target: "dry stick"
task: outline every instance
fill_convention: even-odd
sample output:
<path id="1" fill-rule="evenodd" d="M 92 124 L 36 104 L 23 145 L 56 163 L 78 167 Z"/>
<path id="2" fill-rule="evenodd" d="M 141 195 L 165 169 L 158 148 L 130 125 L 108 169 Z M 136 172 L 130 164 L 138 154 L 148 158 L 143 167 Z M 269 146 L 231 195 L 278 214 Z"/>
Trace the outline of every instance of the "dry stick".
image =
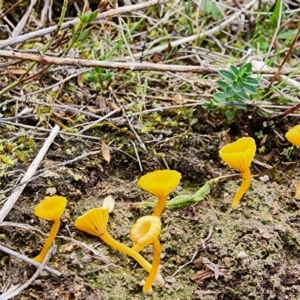
<path id="1" fill-rule="evenodd" d="M 21 31 L 22 31 L 26 24 L 30 14 L 33 8 L 37 1 L 38 0 L 31 0 L 30 3 L 30 4 L 26 12 L 18 23 L 16 27 L 14 29 L 12 33 L 12 38 L 13 38 L 19 35 Z"/>
<path id="2" fill-rule="evenodd" d="M 16 59 L 34 61 L 43 64 L 47 64 L 58 65 L 62 66 L 67 65 L 81 67 L 100 67 L 108 69 L 112 69 L 135 70 L 155 71 L 166 72 L 164 71 L 178 72 L 207 74 L 216 73 L 220 70 L 225 68 L 197 66 L 171 65 L 164 64 L 146 63 L 132 62 L 124 63 L 126 62 L 103 61 L 94 60 L 80 59 L 54 57 L 46 55 L 42 56 L 34 54 L 24 53 L 16 51 L 8 50 L 0 50 L 0 57 L 3 57 Z M 285 68 L 281 70 L 280 74 L 289 74 L 295 71 L 297 68 Z M 273 74 L 277 72 L 278 68 L 269 68 L 263 71 L 264 74 Z M 261 73 L 261 68 L 253 68 L 252 73 Z"/>
<path id="3" fill-rule="evenodd" d="M 2 222 L 14 205 L 18 199 L 25 187 L 28 180 L 29 179 L 33 176 L 37 169 L 44 156 L 48 150 L 53 141 L 57 135 L 60 129 L 58 125 L 55 125 L 49 136 L 40 150 L 38 154 L 26 172 L 24 176 L 21 181 L 21 185 L 14 190 L 16 191 L 13 192 L 5 203 L 0 212 L 0 222 Z"/>
<path id="4" fill-rule="evenodd" d="M 59 235 L 55 238 L 59 238 L 65 240 L 70 241 L 91 252 L 97 256 L 103 261 L 108 264 L 112 264 L 111 263 L 107 257 L 102 253 L 91 246 L 75 239 L 70 235 L 72 237 L 61 236 Z M 45 237 L 48 235 L 43 232 L 37 228 L 34 227 L 26 224 L 21 223 L 7 222 L 0 222 L 0 227 L 2 227 L 9 226 L 23 229 L 28 230 L 32 232 L 36 232 L 40 234 Z M 17 253 L 15 254 L 15 252 L 9 249 L 8 249 L 4 251 L 1 247 L 0 251 L 1 250 L 11 255 L 14 255 L 17 257 L 38 267 L 40 264 L 35 261 L 28 258 Z M 47 271 L 48 271 L 53 274 L 58 276 L 63 275 L 57 271 L 50 268 L 46 267 Z"/>
<path id="5" fill-rule="evenodd" d="M 0 250 L 8 254 L 17 258 L 33 265 L 37 267 L 39 267 L 41 264 L 23 255 L 8 248 L 3 246 L 0 243 Z M 57 276 L 61 276 L 63 274 L 58 271 L 47 266 L 45 266 L 45 270 L 50 273 Z"/>
<path id="6" fill-rule="evenodd" d="M 30 39 L 41 37 L 56 31 L 59 25 L 55 25 L 50 27 L 33 32 L 28 33 L 14 38 L 10 38 L 2 41 L 0 41 L 0 49 L 20 43 L 24 42 Z M 120 14 L 129 12 L 146 8 L 154 5 L 163 4 L 168 2 L 168 0 L 151 0 L 153 1 L 148 1 L 144 3 L 122 7 L 105 12 L 98 14 L 97 20 L 103 19 Z M 71 21 L 66 22 L 61 25 L 61 30 L 71 27 L 80 22 L 79 17 Z"/>
<path id="7" fill-rule="evenodd" d="M 0 300 L 7 300 L 12 298 L 16 296 L 23 290 L 27 288 L 39 275 L 42 270 L 45 269 L 47 263 L 51 255 L 53 247 L 48 252 L 45 258 L 36 271 L 33 276 L 22 285 L 18 285 L 12 286 L 4 293 L 0 296 Z"/>
<path id="8" fill-rule="evenodd" d="M 295 36 L 285 57 L 278 69 L 274 76 L 272 78 L 267 88 L 266 93 L 269 90 L 273 83 L 280 73 L 284 65 L 290 56 L 294 48 L 295 44 L 298 39 L 300 32 L 300 28 L 299 28 Z"/>

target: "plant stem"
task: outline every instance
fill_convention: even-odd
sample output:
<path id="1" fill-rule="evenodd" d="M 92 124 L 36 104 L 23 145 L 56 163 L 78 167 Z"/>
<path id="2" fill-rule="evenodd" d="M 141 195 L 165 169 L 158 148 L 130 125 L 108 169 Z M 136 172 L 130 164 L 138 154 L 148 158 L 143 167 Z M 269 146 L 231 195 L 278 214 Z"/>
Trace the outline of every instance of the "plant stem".
<path id="1" fill-rule="evenodd" d="M 243 179 L 242 184 L 238 191 L 236 193 L 232 202 L 232 208 L 236 208 L 238 206 L 241 199 L 249 187 L 250 186 L 251 178 L 250 168 L 247 168 L 245 171 L 241 172 L 242 177 Z"/>
<path id="2" fill-rule="evenodd" d="M 39 255 L 34 258 L 33 260 L 34 260 L 37 262 L 42 263 L 46 256 L 48 251 L 52 244 L 58 232 L 60 225 L 60 219 L 56 219 L 58 220 L 54 220 L 53 224 L 50 231 L 49 235 Z"/>
<path id="3" fill-rule="evenodd" d="M 153 246 L 153 261 L 151 269 L 148 277 L 147 278 L 143 288 L 144 292 L 149 292 L 151 288 L 152 284 L 159 269 L 160 259 L 161 252 L 161 248 L 159 240 L 158 239 L 154 241 Z"/>

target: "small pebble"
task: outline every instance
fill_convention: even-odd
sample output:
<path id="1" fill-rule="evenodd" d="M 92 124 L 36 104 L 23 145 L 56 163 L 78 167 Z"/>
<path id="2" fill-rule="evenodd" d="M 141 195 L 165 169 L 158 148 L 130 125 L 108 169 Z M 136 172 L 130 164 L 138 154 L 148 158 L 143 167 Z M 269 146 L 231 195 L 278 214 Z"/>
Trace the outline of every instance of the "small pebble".
<path id="1" fill-rule="evenodd" d="M 268 175 L 264 175 L 264 176 L 259 177 L 259 180 L 263 182 L 266 182 L 270 180 L 268 179 L 270 179 Z"/>
<path id="2" fill-rule="evenodd" d="M 236 258 L 239 259 L 245 259 L 246 258 L 250 256 L 243 251 L 241 251 L 237 254 Z"/>

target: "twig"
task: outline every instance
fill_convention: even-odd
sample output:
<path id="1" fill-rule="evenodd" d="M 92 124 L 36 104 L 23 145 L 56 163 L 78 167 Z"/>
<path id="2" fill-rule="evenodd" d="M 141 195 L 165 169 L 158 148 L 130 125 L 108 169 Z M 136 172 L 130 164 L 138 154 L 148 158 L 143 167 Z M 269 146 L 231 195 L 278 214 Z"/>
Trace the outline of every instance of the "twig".
<path id="1" fill-rule="evenodd" d="M 143 168 L 140 160 L 136 146 L 134 142 L 132 140 L 131 142 L 132 144 L 135 152 L 138 163 L 141 171 L 143 172 Z"/>
<path id="2" fill-rule="evenodd" d="M 272 85 L 273 83 L 280 73 L 284 65 L 289 58 L 291 54 L 293 49 L 294 49 L 295 43 L 297 42 L 300 32 L 300 28 L 299 28 L 291 44 L 287 53 L 280 66 L 279 66 L 277 71 L 271 79 L 271 80 L 268 86 L 266 91 L 268 91 Z M 273 44 L 271 44 L 270 48 L 271 48 Z M 276 37 L 276 35 L 273 36 Z M 281 16 L 281 13 L 280 14 Z M 269 53 L 268 54 L 269 56 Z"/>
<path id="3" fill-rule="evenodd" d="M 23 255 L 8 248 L 3 246 L 0 243 L 0 250 L 8 254 L 26 262 L 33 265 L 37 267 L 39 267 L 41 264 L 31 259 L 26 256 Z M 61 276 L 62 274 L 62 273 L 58 271 L 47 266 L 45 266 L 45 270 L 50 273 L 57 276 Z"/>
<path id="4" fill-rule="evenodd" d="M 51 133 L 47 139 L 34 160 L 26 172 L 24 176 L 21 181 L 21 185 L 15 189 L 15 190 L 10 196 L 2 208 L 0 212 L 0 222 L 3 221 L 18 199 L 26 185 L 26 183 L 25 182 L 33 176 L 37 169 L 44 156 L 48 150 L 53 141 L 57 135 L 60 129 L 58 125 L 55 125 L 55 126 L 51 132 Z"/>
<path id="5" fill-rule="evenodd" d="M 102 261 L 106 263 L 106 264 L 113 265 L 105 255 L 90 245 L 75 239 L 70 235 L 72 237 L 69 237 L 58 235 L 57 238 L 60 239 L 73 242 L 74 244 L 78 245 L 82 248 L 84 248 L 95 255 L 99 257 Z M 2 227 L 9 226 L 23 229 L 28 230 L 32 232 L 36 232 L 40 234 L 44 237 L 45 237 L 49 236 L 37 228 L 34 227 L 26 224 L 21 223 L 9 222 L 0 222 L 0 227 Z M 13 255 L 37 266 L 40 264 L 20 254 Z M 55 275 L 61 276 L 60 275 L 62 274 L 57 271 L 50 268 L 46 267 L 47 270 Z M 11 255 L 14 251 L 7 249 L 8 251 L 12 251 L 12 253 L 3 250 L 3 252 L 5 252 Z"/>
<path id="6" fill-rule="evenodd" d="M 0 300 L 7 300 L 12 298 L 17 295 L 23 290 L 27 288 L 39 275 L 42 270 L 45 269 L 47 263 L 51 255 L 53 247 L 48 251 L 48 252 L 42 264 L 39 264 L 39 266 L 33 276 L 22 285 L 21 286 L 19 285 L 13 286 L 7 291 L 0 296 Z"/>
<path id="7" fill-rule="evenodd" d="M 32 129 L 36 131 L 50 132 L 51 130 L 44 128 L 28 125 L 20 123 L 16 123 L 8 121 L 6 121 L 0 118 L 0 123 L 7 124 L 11 125 L 25 128 L 30 129 Z M 90 139 L 99 141 L 102 138 L 91 136 L 83 135 L 75 133 L 66 132 L 64 131 L 60 131 L 60 134 L 64 134 L 65 135 L 78 137 Z"/>
<path id="8" fill-rule="evenodd" d="M 14 29 L 12 33 L 12 38 L 13 38 L 19 35 L 19 34 L 23 29 L 26 24 L 30 14 L 33 8 L 37 1 L 38 0 L 31 0 L 30 3 L 30 4 L 26 12 L 22 17 L 18 24 Z"/>
<path id="9" fill-rule="evenodd" d="M 39 37 L 44 36 L 51 33 L 56 31 L 59 25 L 55 25 L 50 27 L 26 34 L 12 38 L 7 39 L 0 42 L 0 49 L 20 43 L 27 41 L 27 40 Z M 129 6 L 125 6 L 115 9 L 106 12 L 100 13 L 95 21 L 120 14 L 129 12 L 146 8 L 154 5 L 163 4 L 168 2 L 168 0 L 151 0 L 153 1 L 148 1 L 144 3 Z M 69 28 L 75 25 L 80 22 L 79 17 L 71 21 L 66 22 L 61 25 L 61 30 Z"/>
<path id="10" fill-rule="evenodd" d="M 131 70 L 139 71 L 143 70 L 148 71 L 154 71 L 167 72 L 165 71 L 177 72 L 207 74 L 217 73 L 220 70 L 225 68 L 198 66 L 170 65 L 165 64 L 147 63 L 131 62 L 127 62 L 101 61 L 97 60 L 77 59 L 65 57 L 63 58 L 58 57 L 54 57 L 47 55 L 42 56 L 38 55 L 9 50 L 0 50 L 0 57 L 3 57 L 16 59 L 33 61 L 38 62 L 42 64 L 59 65 L 61 66 L 65 65 L 84 67 L 100 67 L 108 69 L 112 69 Z M 295 72 L 296 68 L 285 68 L 280 71 L 280 74 L 290 74 Z M 278 70 L 278 68 L 268 68 L 263 71 L 263 74 L 275 74 Z M 253 68 L 252 73 L 262 73 L 261 68 Z"/>

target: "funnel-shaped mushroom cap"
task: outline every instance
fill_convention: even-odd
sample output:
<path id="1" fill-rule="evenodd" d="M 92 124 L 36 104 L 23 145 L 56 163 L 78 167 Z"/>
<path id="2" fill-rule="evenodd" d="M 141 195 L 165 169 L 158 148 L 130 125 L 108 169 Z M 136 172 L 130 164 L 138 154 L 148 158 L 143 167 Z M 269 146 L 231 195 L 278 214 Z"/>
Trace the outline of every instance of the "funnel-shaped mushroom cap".
<path id="1" fill-rule="evenodd" d="M 161 231 L 161 222 L 158 216 L 145 216 L 140 218 L 139 218 L 133 226 L 132 225 L 130 236 L 134 244 L 137 244 L 143 247 L 145 247 L 153 243 L 158 237 Z"/>
<path id="2" fill-rule="evenodd" d="M 158 197 L 165 197 L 169 194 L 176 188 L 179 183 L 181 178 L 181 174 L 178 172 L 174 170 L 170 170 L 166 169 L 167 170 L 159 170 L 148 173 L 141 177 L 138 181 L 138 185 L 143 189 Z"/>
<path id="3" fill-rule="evenodd" d="M 67 200 L 65 197 L 59 196 L 52 196 L 44 199 L 34 207 L 34 214 L 40 218 L 46 220 L 51 221 L 59 219 L 62 215 L 64 211 L 67 204 Z"/>
<path id="4" fill-rule="evenodd" d="M 77 218 L 75 225 L 76 228 L 83 231 L 87 233 L 98 237 L 106 232 L 107 230 L 108 216 L 109 218 L 108 208 L 105 208 L 101 207 L 99 208 L 95 208 L 90 210 L 83 215 Z"/>
<path id="5" fill-rule="evenodd" d="M 288 131 L 285 135 L 285 136 L 289 142 L 293 144 L 293 145 L 300 146 L 300 125 L 296 125 Z"/>
<path id="6" fill-rule="evenodd" d="M 249 168 L 252 161 L 255 155 L 256 149 L 256 145 L 254 139 L 250 137 L 241 138 L 234 142 L 226 145 L 218 152 L 223 161 L 227 163 L 229 166 L 242 172 Z"/>

